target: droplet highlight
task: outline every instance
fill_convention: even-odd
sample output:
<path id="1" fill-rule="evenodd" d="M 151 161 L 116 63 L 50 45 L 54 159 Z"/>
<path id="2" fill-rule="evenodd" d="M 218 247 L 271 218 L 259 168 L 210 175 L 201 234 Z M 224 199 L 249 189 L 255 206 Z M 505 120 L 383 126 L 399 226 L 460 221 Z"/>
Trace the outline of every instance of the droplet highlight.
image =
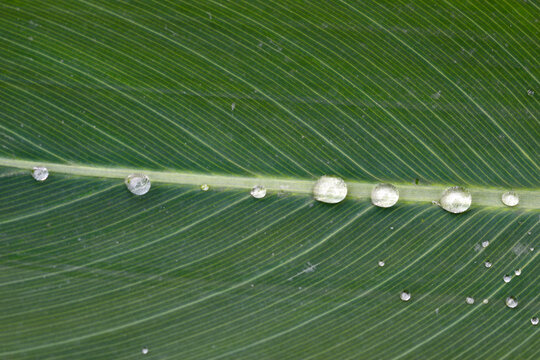
<path id="1" fill-rule="evenodd" d="M 474 298 L 471 297 L 467 297 L 466 299 L 466 303 L 470 305 L 474 304 Z"/>
<path id="2" fill-rule="evenodd" d="M 488 304 L 489 300 L 486 298 L 482 301 L 483 303 L 484 304 Z"/>
<path id="3" fill-rule="evenodd" d="M 125 178 L 125 183 L 129 191 L 136 195 L 142 195 L 146 194 L 149 190 L 151 185 L 149 177 L 147 175 L 139 174 L 131 174 Z"/>
<path id="4" fill-rule="evenodd" d="M 347 186 L 343 179 L 333 176 L 322 176 L 316 183 L 313 189 L 313 194 L 315 199 L 321 202 L 328 203 L 339 203 L 346 197 L 347 193 Z"/>
<path id="5" fill-rule="evenodd" d="M 379 207 L 388 208 L 396 204 L 399 198 L 399 191 L 393 184 L 377 184 L 373 189 L 371 193 L 371 200 L 374 205 Z"/>
<path id="6" fill-rule="evenodd" d="M 440 206 L 445 210 L 452 213 L 462 213 L 468 210 L 470 206 L 472 201 L 472 197 L 469 191 L 459 186 L 454 186 L 446 189 L 443 193 L 439 202 Z"/>
<path id="7" fill-rule="evenodd" d="M 502 194 L 501 200 L 504 205 L 511 207 L 513 207 L 519 204 L 519 197 L 517 193 L 512 191 L 509 191 Z"/>
<path id="8" fill-rule="evenodd" d="M 489 261 L 486 261 L 484 264 L 484 265 L 486 268 L 490 268 L 492 265 L 493 264 Z"/>
<path id="9" fill-rule="evenodd" d="M 385 266 L 385 262 L 383 260 L 379 260 L 381 261 L 378 261 L 378 266 L 381 267 Z"/>
<path id="10" fill-rule="evenodd" d="M 411 294 L 407 291 L 402 291 L 400 295 L 400 299 L 403 301 L 409 301 L 411 298 Z"/>
<path id="11" fill-rule="evenodd" d="M 208 184 L 202 184 L 200 187 L 201 190 L 204 191 L 208 191 L 210 188 Z"/>
<path id="12" fill-rule="evenodd" d="M 512 278 L 511 276 L 507 274 L 508 275 L 504 275 L 503 277 L 503 281 L 506 283 L 509 283 L 510 282 Z"/>
<path id="13" fill-rule="evenodd" d="M 483 241 L 481 244 L 483 248 L 485 248 L 490 245 L 489 241 L 485 240 L 487 241 Z"/>
<path id="14" fill-rule="evenodd" d="M 516 276 L 520 276 L 521 274 L 521 269 L 516 269 L 514 272 Z"/>
<path id="15" fill-rule="evenodd" d="M 147 353 L 148 355 L 149 349 L 145 347 L 146 348 L 144 348 L 141 350 L 142 354 L 146 355 Z"/>
<path id="16" fill-rule="evenodd" d="M 506 306 L 510 308 L 514 308 L 518 306 L 518 302 L 516 298 L 512 296 L 508 297 L 507 296 L 506 302 Z"/>
<path id="17" fill-rule="evenodd" d="M 539 324 L 539 318 L 537 317 L 533 317 L 532 319 L 531 317 L 531 321 L 530 319 L 532 325 L 535 326 Z"/>
<path id="18" fill-rule="evenodd" d="M 48 169 L 45 167 L 34 167 L 32 171 L 32 175 L 35 180 L 38 181 L 43 181 L 47 179 L 49 175 Z"/>
<path id="19" fill-rule="evenodd" d="M 257 199 L 264 198 L 266 195 L 266 189 L 265 187 L 260 185 L 257 185 L 253 187 L 250 193 L 251 193 L 251 196 Z"/>

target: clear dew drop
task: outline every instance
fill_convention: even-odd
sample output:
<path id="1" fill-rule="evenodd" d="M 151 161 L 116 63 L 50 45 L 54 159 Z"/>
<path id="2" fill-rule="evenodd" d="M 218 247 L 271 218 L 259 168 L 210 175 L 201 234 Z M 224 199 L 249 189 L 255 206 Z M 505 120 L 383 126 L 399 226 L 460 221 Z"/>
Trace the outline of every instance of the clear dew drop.
<path id="1" fill-rule="evenodd" d="M 142 195 L 146 194 L 149 190 L 151 185 L 149 177 L 147 175 L 139 174 L 131 174 L 125 178 L 125 183 L 129 191 L 136 195 Z"/>
<path id="2" fill-rule="evenodd" d="M 385 266 L 385 262 L 383 260 L 379 260 L 381 261 L 378 261 L 378 266 L 381 267 Z"/>
<path id="3" fill-rule="evenodd" d="M 509 297 L 507 297 L 506 302 L 507 307 L 512 308 L 513 308 L 517 307 L 518 303 L 517 299 L 515 297 L 511 296 Z"/>
<path id="4" fill-rule="evenodd" d="M 486 297 L 483 301 L 483 304 L 488 304 L 489 301 Z"/>
<path id="5" fill-rule="evenodd" d="M 371 193 L 371 200 L 374 205 L 380 207 L 387 208 L 392 206 L 396 204 L 399 198 L 399 191 L 394 185 L 390 184 L 377 184 L 373 189 Z"/>
<path id="6" fill-rule="evenodd" d="M 339 203 L 346 197 L 347 193 L 347 186 L 343 179 L 338 177 L 330 176 L 322 176 L 316 183 L 313 189 L 313 194 L 315 199 L 321 202 L 328 203 Z"/>
<path id="7" fill-rule="evenodd" d="M 504 205 L 511 207 L 518 205 L 519 201 L 519 197 L 517 193 L 512 191 L 508 191 L 508 192 L 503 193 L 501 199 Z"/>
<path id="8" fill-rule="evenodd" d="M 142 354 L 146 355 L 147 353 L 148 355 L 149 349 L 145 347 L 146 348 L 144 348 L 141 350 Z"/>
<path id="9" fill-rule="evenodd" d="M 470 305 L 474 304 L 474 298 L 471 297 L 467 297 L 466 299 L 466 303 Z"/>
<path id="10" fill-rule="evenodd" d="M 527 89 L 527 93 L 529 96 L 533 96 L 535 94 L 534 90 L 530 89 L 528 91 Z"/>
<path id="11" fill-rule="evenodd" d="M 509 283 L 511 281 L 512 277 L 509 275 L 507 274 L 503 276 L 503 280 L 505 283 Z"/>
<path id="12" fill-rule="evenodd" d="M 472 197 L 469 191 L 459 186 L 455 186 L 446 189 L 443 193 L 439 202 L 440 206 L 445 210 L 452 213 L 462 213 L 469 209 L 472 201 Z"/>
<path id="13" fill-rule="evenodd" d="M 532 325 L 535 326 L 539 324 L 539 318 L 537 317 L 533 317 L 532 319 L 531 317 L 531 321 L 530 319 Z"/>
<path id="14" fill-rule="evenodd" d="M 202 184 L 200 187 L 201 190 L 204 191 L 208 191 L 210 188 L 208 184 Z"/>
<path id="15" fill-rule="evenodd" d="M 253 187 L 251 191 L 251 196 L 257 199 L 258 199 L 262 198 L 266 196 L 266 189 L 265 187 L 260 185 L 257 185 Z"/>
<path id="16" fill-rule="evenodd" d="M 481 244 L 483 248 L 485 248 L 490 245 L 489 241 L 485 240 L 487 241 L 483 241 Z"/>
<path id="17" fill-rule="evenodd" d="M 516 269 L 514 272 L 516 276 L 520 276 L 521 274 L 521 269 Z"/>
<path id="18" fill-rule="evenodd" d="M 43 181 L 47 179 L 49 174 L 48 169 L 44 167 L 34 167 L 32 171 L 32 175 L 35 180 L 39 181 Z"/>
<path id="19" fill-rule="evenodd" d="M 489 261 L 486 261 L 484 264 L 484 265 L 486 268 L 490 268 L 492 265 L 493 264 Z"/>
<path id="20" fill-rule="evenodd" d="M 411 294 L 407 291 L 402 291 L 400 295 L 400 299 L 403 301 L 409 301 L 411 298 Z"/>

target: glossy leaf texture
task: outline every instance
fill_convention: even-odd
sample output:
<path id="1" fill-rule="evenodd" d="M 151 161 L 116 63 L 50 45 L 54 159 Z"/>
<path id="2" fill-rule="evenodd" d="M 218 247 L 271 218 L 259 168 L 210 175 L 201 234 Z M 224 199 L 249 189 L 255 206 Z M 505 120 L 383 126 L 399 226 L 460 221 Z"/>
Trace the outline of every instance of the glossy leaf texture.
<path id="1" fill-rule="evenodd" d="M 414 1 L 173 1 L 28 0 L 0 2 L 0 309 L 0 358 L 11 359 L 365 359 L 533 359 L 539 357 L 537 328 L 530 319 L 539 316 L 538 208 L 539 162 L 538 6 L 534 2 Z M 337 205 L 322 204 L 303 192 L 270 190 L 262 200 L 250 196 L 251 188 L 230 186 L 236 177 L 290 181 L 313 181 L 323 175 L 339 176 L 347 182 L 427 187 L 454 186 L 473 187 L 477 193 L 510 190 L 527 195 L 527 206 L 474 206 L 463 214 L 450 214 L 419 196 L 386 209 L 374 207 L 368 198 L 349 197 Z M 215 178 L 222 184 L 205 191 L 191 183 L 152 182 L 151 190 L 141 197 L 129 193 L 122 179 L 53 171 L 44 182 L 36 182 L 20 161 L 102 169 L 115 168 Z M 511 295 L 519 302 L 514 309 L 505 304 Z M 399 300 L 402 290 L 411 293 L 410 301 Z"/>

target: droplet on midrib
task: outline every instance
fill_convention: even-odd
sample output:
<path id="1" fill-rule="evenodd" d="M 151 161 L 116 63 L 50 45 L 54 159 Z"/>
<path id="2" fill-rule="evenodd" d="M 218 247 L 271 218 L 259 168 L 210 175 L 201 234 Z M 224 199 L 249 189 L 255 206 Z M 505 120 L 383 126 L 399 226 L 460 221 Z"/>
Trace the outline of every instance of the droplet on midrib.
<path id="1" fill-rule="evenodd" d="M 35 180 L 39 181 L 43 181 L 47 179 L 49 174 L 48 169 L 45 167 L 34 167 L 32 171 L 32 175 Z"/>
<path id="2" fill-rule="evenodd" d="M 253 187 L 250 193 L 251 193 L 251 196 L 257 199 L 259 199 L 265 197 L 266 193 L 266 189 L 264 186 L 260 185 L 257 185 Z"/>
<path id="3" fill-rule="evenodd" d="M 512 191 L 509 191 L 502 194 L 501 201 L 507 206 L 512 207 L 518 205 L 519 201 L 519 197 L 517 193 Z"/>
<path id="4" fill-rule="evenodd" d="M 459 186 L 455 186 L 446 189 L 443 193 L 439 202 L 440 206 L 445 210 L 452 213 L 462 213 L 469 209 L 472 201 L 472 197 L 469 191 Z"/>
<path id="5" fill-rule="evenodd" d="M 149 190 L 151 186 L 150 180 L 147 175 L 139 174 L 131 174 L 125 178 L 125 183 L 129 191 L 136 195 L 142 195 L 146 194 Z"/>
<path id="6" fill-rule="evenodd" d="M 517 307 L 518 303 L 517 299 L 515 297 L 511 296 L 509 297 L 507 297 L 506 302 L 507 307 L 512 308 L 513 308 Z"/>
<path id="7" fill-rule="evenodd" d="M 380 207 L 387 208 L 392 206 L 396 204 L 399 198 L 399 191 L 395 186 L 391 184 L 382 183 L 376 185 L 373 189 L 371 193 L 371 200 L 374 205 Z"/>
<path id="8" fill-rule="evenodd" d="M 346 197 L 347 193 L 347 186 L 343 179 L 338 177 L 330 176 L 322 176 L 316 183 L 313 189 L 313 194 L 315 199 L 321 202 L 328 203 L 339 203 Z"/>
<path id="9" fill-rule="evenodd" d="M 409 301 L 411 298 L 411 294 L 407 291 L 402 291 L 400 295 L 400 299 L 403 301 Z"/>
<path id="10" fill-rule="evenodd" d="M 201 190 L 204 191 L 208 191 L 210 187 L 209 186 L 208 184 L 202 184 L 200 187 Z"/>

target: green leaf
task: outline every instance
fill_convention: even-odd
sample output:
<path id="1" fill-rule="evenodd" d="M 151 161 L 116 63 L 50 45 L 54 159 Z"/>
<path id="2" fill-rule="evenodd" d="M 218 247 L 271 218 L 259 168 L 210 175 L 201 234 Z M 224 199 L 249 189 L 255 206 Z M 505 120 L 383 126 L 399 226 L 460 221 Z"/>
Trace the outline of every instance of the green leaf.
<path id="1" fill-rule="evenodd" d="M 352 359 L 532 359 L 538 357 L 538 327 L 530 323 L 540 309 L 538 242 L 540 197 L 538 73 L 538 6 L 535 2 L 379 1 L 196 1 L 16 0 L 0 2 L 0 301 L 0 359 Z M 331 205 L 315 201 L 310 192 L 321 175 L 337 175 L 347 181 L 349 193 L 342 203 Z M 432 204 L 448 186 L 467 186 L 473 199 L 470 211 L 453 215 Z M 389 181 L 400 190 L 400 202 L 388 209 L 373 207 L 369 197 L 374 184 Z M 127 190 L 122 179 L 133 173 L 147 174 L 153 183 L 147 195 L 135 196 Z M 521 195 L 518 207 L 504 207 L 500 195 L 510 189 Z M 34 166 L 47 166 L 51 176 L 37 183 L 30 174 Z M 269 193 L 261 200 L 250 196 L 251 187 L 263 184 Z M 511 295 L 519 302 L 514 309 L 505 304 Z M 399 300 L 403 290 L 411 294 L 410 301 Z"/>

